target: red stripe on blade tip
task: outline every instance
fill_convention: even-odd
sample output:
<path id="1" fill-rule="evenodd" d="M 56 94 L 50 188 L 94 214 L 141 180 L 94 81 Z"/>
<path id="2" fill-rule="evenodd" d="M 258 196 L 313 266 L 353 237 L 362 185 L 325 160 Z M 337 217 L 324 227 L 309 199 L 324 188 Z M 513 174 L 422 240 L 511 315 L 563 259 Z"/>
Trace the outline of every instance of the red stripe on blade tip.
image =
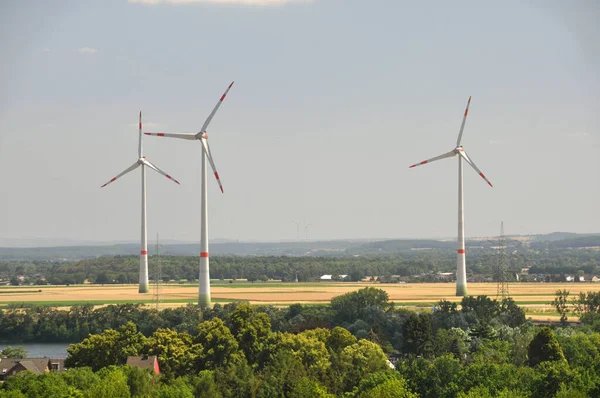
<path id="1" fill-rule="evenodd" d="M 158 133 L 155 135 L 159 136 L 164 137 L 164 133 Z"/>
<path id="2" fill-rule="evenodd" d="M 428 163 L 428 161 L 423 161 L 418 164 L 422 164 L 421 165 Z"/>

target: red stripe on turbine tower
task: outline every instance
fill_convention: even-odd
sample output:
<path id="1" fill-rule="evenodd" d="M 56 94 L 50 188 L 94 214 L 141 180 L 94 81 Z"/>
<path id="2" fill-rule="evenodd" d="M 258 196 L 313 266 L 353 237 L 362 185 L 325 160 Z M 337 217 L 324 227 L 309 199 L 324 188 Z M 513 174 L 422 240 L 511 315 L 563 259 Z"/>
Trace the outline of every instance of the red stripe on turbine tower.
<path id="1" fill-rule="evenodd" d="M 207 258 L 209 257 L 209 253 L 207 252 L 201 252 L 200 255 L 200 257 Z"/>
<path id="2" fill-rule="evenodd" d="M 147 255 L 148 253 L 148 251 L 146 250 L 141 250 L 140 253 L 142 255 Z"/>
<path id="3" fill-rule="evenodd" d="M 464 254 L 466 253 L 465 249 L 458 249 L 457 252 L 459 254 Z"/>

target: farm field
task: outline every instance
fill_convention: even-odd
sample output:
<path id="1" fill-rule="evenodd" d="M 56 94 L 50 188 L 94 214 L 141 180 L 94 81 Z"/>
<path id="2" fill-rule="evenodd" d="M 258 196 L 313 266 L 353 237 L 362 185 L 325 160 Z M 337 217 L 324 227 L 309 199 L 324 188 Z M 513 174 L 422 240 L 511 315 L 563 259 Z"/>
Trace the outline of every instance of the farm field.
<path id="1" fill-rule="evenodd" d="M 228 283 L 217 281 L 211 285 L 213 303 L 223 303 L 239 301 L 248 301 L 252 304 L 290 305 L 294 303 L 311 304 L 324 304 L 329 302 L 333 297 L 369 286 L 385 290 L 396 305 L 422 309 L 429 308 L 442 299 L 459 302 L 459 298 L 454 295 L 455 287 L 454 283 L 402 284 L 355 283 L 283 283 L 279 282 L 255 283 L 242 282 Z M 70 286 L 52 286 L 0 287 L 0 307 L 5 307 L 10 304 L 26 303 L 48 305 L 63 307 L 86 303 L 97 305 L 104 305 L 120 303 L 136 303 L 153 304 L 156 299 L 153 289 L 149 294 L 138 294 L 136 285 L 74 285 Z M 568 289 L 573 297 L 580 292 L 600 291 L 600 284 L 590 283 L 514 283 L 509 286 L 511 296 L 518 304 L 526 309 L 527 315 L 537 320 L 553 320 L 558 316 L 549 304 L 553 300 L 556 290 Z M 179 306 L 196 302 L 198 293 L 197 285 L 171 285 L 167 284 L 160 287 L 160 308 Z M 496 283 L 471 283 L 468 287 L 470 295 L 485 295 L 496 298 Z"/>

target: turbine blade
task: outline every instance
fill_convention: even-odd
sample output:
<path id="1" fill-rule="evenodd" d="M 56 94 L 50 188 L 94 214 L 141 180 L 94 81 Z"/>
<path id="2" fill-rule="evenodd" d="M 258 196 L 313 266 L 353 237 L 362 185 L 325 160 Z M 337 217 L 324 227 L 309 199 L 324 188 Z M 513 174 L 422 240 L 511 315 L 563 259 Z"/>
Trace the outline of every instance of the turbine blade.
<path id="1" fill-rule="evenodd" d="M 457 154 L 453 151 L 451 151 L 441 155 L 428 159 L 416 164 L 409 166 L 409 168 L 411 168 L 429 163 L 442 159 L 454 156 Z"/>
<path id="2" fill-rule="evenodd" d="M 163 175 L 174 182 L 178 184 L 180 184 L 178 181 L 168 174 L 163 171 L 146 159 L 145 158 L 142 162 L 147 166 L 152 169 L 158 173 Z"/>
<path id="3" fill-rule="evenodd" d="M 471 99 L 471 96 L 470 96 L 466 107 L 462 122 L 459 133 L 456 146 L 460 146 L 461 141 L 464 128 L 466 120 L 468 113 L 470 103 Z"/>
<path id="4" fill-rule="evenodd" d="M 204 133 L 205 131 L 221 104 L 224 100 L 227 94 L 231 88 L 234 83 L 235 82 L 231 82 L 231 83 L 226 90 L 219 100 L 214 108 L 208 117 L 205 121 L 200 131 L 200 134 Z"/>
<path id="5" fill-rule="evenodd" d="M 139 162 L 134 163 L 134 164 L 113 178 L 103 185 L 100 187 L 102 188 L 113 182 L 124 175 L 135 169 L 140 165 Z"/>
<path id="6" fill-rule="evenodd" d="M 464 151 L 460 151 L 459 153 L 467 163 L 471 165 L 471 167 L 488 183 L 492 188 L 493 186 L 492 184 L 486 177 L 475 164 L 467 155 Z"/>
<path id="7" fill-rule="evenodd" d="M 195 134 L 185 133 L 163 133 L 159 132 L 159 133 L 148 132 L 144 132 L 145 135 L 164 137 L 178 138 L 182 139 L 191 140 L 196 140 L 197 138 Z"/>
<path id="8" fill-rule="evenodd" d="M 207 140 L 203 138 L 201 140 L 203 147 L 204 152 L 206 155 L 213 171 L 222 193 L 224 193 L 223 187 L 213 159 L 212 156 Z"/>

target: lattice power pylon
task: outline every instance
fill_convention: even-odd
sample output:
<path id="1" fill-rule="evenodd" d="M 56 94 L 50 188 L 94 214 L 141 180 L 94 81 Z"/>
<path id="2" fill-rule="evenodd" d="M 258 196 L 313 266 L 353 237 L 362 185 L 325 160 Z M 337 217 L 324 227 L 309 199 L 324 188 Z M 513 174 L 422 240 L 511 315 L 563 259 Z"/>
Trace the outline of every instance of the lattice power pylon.
<path id="1" fill-rule="evenodd" d="M 504 234 L 504 229 L 503 222 L 501 222 L 501 230 L 498 242 L 494 277 L 497 283 L 497 298 L 504 300 L 509 297 L 509 285 L 508 287 L 509 273 L 508 258 L 506 246 L 506 240 Z"/>

